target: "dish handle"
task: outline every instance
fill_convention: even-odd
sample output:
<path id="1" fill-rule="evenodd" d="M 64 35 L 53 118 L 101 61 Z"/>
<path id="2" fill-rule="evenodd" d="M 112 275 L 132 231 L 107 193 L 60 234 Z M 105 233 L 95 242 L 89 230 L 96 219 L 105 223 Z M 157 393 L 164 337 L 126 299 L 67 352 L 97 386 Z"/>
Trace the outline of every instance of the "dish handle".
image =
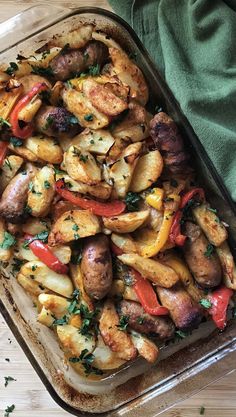
<path id="1" fill-rule="evenodd" d="M 28 8 L 9 19 L 5 21 L 0 24 L 0 37 L 1 41 L 0 48 L 0 53 L 4 52 L 18 44 L 22 40 L 37 33 L 43 29 L 55 23 L 59 20 L 67 15 L 70 11 L 70 9 L 62 6 L 49 5 L 47 2 L 47 7 L 45 7 L 45 4 L 41 4 Z"/>

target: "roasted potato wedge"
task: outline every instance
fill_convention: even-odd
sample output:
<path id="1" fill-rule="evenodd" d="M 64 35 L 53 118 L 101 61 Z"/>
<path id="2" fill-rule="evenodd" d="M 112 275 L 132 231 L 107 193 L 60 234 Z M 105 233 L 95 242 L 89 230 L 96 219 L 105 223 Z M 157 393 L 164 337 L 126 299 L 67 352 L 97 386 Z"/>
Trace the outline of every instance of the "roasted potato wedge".
<path id="1" fill-rule="evenodd" d="M 40 294 L 38 298 L 40 304 L 45 308 L 51 312 L 57 319 L 62 317 L 68 313 L 68 308 L 70 304 L 70 302 L 68 301 L 63 297 L 57 295 L 51 294 Z"/>
<path id="2" fill-rule="evenodd" d="M 30 162 L 35 162 L 39 160 L 39 159 L 36 154 L 35 154 L 24 146 L 16 147 L 12 144 L 10 143 L 8 147 L 8 148 L 16 154 L 23 158 L 24 159 Z"/>
<path id="3" fill-rule="evenodd" d="M 70 44 L 70 48 L 82 48 L 91 38 L 93 30 L 93 26 L 91 25 L 83 25 L 76 29 L 72 30 L 68 33 L 63 33 L 59 35 L 52 37 L 54 38 L 50 41 L 49 46 L 54 46 L 63 48 L 66 44 Z"/>
<path id="4" fill-rule="evenodd" d="M 68 324 L 61 326 L 57 326 L 57 334 L 62 346 L 66 353 L 72 357 L 76 357 L 78 358 L 81 354 L 83 350 L 87 349 L 88 353 L 92 353 L 96 345 L 95 338 L 92 334 L 89 338 L 85 335 L 83 335 L 79 332 L 77 328 Z"/>
<path id="5" fill-rule="evenodd" d="M 94 357 L 93 366 L 105 371 L 107 370 L 116 369 L 118 368 L 125 363 L 125 360 L 121 359 L 116 352 L 114 352 L 107 346 L 105 344 L 101 336 L 99 334 L 95 350 L 93 352 Z"/>
<path id="6" fill-rule="evenodd" d="M 6 89 L 0 91 L 0 117 L 3 119 L 7 120 L 16 102 L 22 93 L 23 89 L 23 87 L 20 83 L 20 82 L 12 78 L 8 81 L 7 86 L 7 92 Z"/>
<path id="7" fill-rule="evenodd" d="M 22 266 L 18 275 L 23 275 L 27 278 L 34 282 L 36 282 L 40 284 L 44 287 L 52 291 L 65 297 L 71 297 L 73 290 L 73 286 L 70 278 L 66 275 L 57 273 L 48 268 L 43 262 L 39 261 L 30 261 Z"/>
<path id="8" fill-rule="evenodd" d="M 70 264 L 70 274 L 75 287 L 77 289 L 80 291 L 80 295 L 81 299 L 87 306 L 90 311 L 93 311 L 94 309 L 93 303 L 91 299 L 86 292 L 84 286 L 83 278 L 80 265 L 74 265 Z"/>
<path id="9" fill-rule="evenodd" d="M 116 138 L 124 139 L 124 138 L 128 139 L 132 142 L 137 142 L 142 141 L 148 137 L 150 132 L 149 123 L 152 117 L 145 109 L 145 108 L 141 106 L 136 103 L 131 103 L 129 106 L 129 111 L 122 121 L 117 124 L 112 131 L 113 136 Z"/>
<path id="10" fill-rule="evenodd" d="M 66 169 L 70 177 L 73 179 L 89 185 L 94 185 L 98 184 L 101 180 L 101 171 L 99 167 L 96 162 L 95 158 L 87 151 L 85 151 L 78 147 L 72 146 L 65 152 L 64 161 Z"/>
<path id="11" fill-rule="evenodd" d="M 22 231 L 27 234 L 35 235 L 49 229 L 50 227 L 50 222 L 49 220 L 33 218 L 29 218 L 29 219 L 25 221 L 25 222 L 22 226 Z"/>
<path id="12" fill-rule="evenodd" d="M 149 215 L 149 210 L 143 210 L 143 211 L 128 213 L 113 217 L 104 217 L 103 220 L 104 226 L 114 232 L 119 233 L 130 233 L 139 228 L 145 222 Z"/>
<path id="13" fill-rule="evenodd" d="M 80 194 L 88 194 L 94 197 L 96 197 L 105 200 L 109 199 L 112 191 L 112 186 L 105 182 L 106 181 L 101 181 L 101 182 L 95 185 L 91 185 L 85 184 L 80 181 L 76 181 L 66 174 L 60 173 L 61 174 L 56 174 L 56 180 L 63 178 L 65 183 L 69 187 L 70 191 L 82 193 Z"/>
<path id="14" fill-rule="evenodd" d="M 23 273 L 18 273 L 17 278 L 18 283 L 24 288 L 26 292 L 28 292 L 31 296 L 35 296 L 38 297 L 39 295 L 48 291 L 48 289 L 47 289 L 39 283 L 40 282 L 35 281 L 27 276 L 22 274 Z"/>
<path id="15" fill-rule="evenodd" d="M 142 73 L 140 69 L 130 60 L 128 56 L 123 50 L 111 47 L 109 50 L 110 56 L 114 67 L 113 69 L 120 80 L 125 84 L 129 85 L 130 89 L 130 96 L 140 103 L 141 105 L 145 105 L 148 100 L 148 88 L 146 82 Z"/>
<path id="16" fill-rule="evenodd" d="M 0 176 L 0 193 L 2 193 L 11 180 L 16 174 L 17 172 L 20 168 L 24 161 L 21 157 L 13 155 L 9 155 L 8 157 L 4 159 L 1 169 Z"/>
<path id="17" fill-rule="evenodd" d="M 124 198 L 126 194 L 129 189 L 132 178 L 133 173 L 138 160 L 140 151 L 142 146 L 141 142 L 137 142 L 128 146 L 121 155 L 119 160 L 112 165 L 109 170 L 109 174 L 114 183 L 114 188 L 116 192 L 118 197 Z"/>
<path id="18" fill-rule="evenodd" d="M 119 317 L 111 300 L 107 300 L 104 305 L 100 319 L 99 324 L 99 328 L 104 342 L 112 351 L 116 352 L 118 357 L 121 359 L 128 360 L 134 359 L 136 357 L 137 353 L 136 349 L 133 344 L 130 336 L 126 332 L 119 329 Z"/>
<path id="19" fill-rule="evenodd" d="M 159 150 L 148 152 L 148 153 L 140 157 L 135 168 L 130 186 L 130 190 L 134 192 L 140 192 L 146 189 L 152 185 L 160 176 L 162 172 L 163 168 L 163 160 Z"/>
<path id="20" fill-rule="evenodd" d="M 11 258 L 12 252 L 12 247 L 6 248 L 4 247 L 3 243 L 5 239 L 5 235 L 7 231 L 5 223 L 3 219 L 0 219 L 0 261 L 7 261 Z"/>
<path id="21" fill-rule="evenodd" d="M 47 137 L 39 136 L 35 136 L 27 139 L 24 142 L 25 147 L 31 152 L 35 155 L 36 155 L 38 160 L 39 159 L 53 164 L 59 164 L 62 162 L 63 156 L 62 150 L 55 140 L 55 139 Z M 21 150 L 17 148 L 18 154 Z"/>
<path id="22" fill-rule="evenodd" d="M 89 99 L 93 106 L 103 113 L 111 117 L 116 116 L 123 112 L 128 106 L 126 101 L 120 98 L 113 93 L 106 85 L 102 85 L 91 79 L 86 79 L 83 83 L 83 91 L 86 97 Z"/>
<path id="23" fill-rule="evenodd" d="M 67 138 L 66 140 L 61 140 L 60 142 L 65 152 L 70 146 L 75 146 L 81 148 L 79 149 L 87 151 L 100 155 L 106 155 L 107 153 L 114 143 L 115 139 L 108 130 L 104 129 L 93 130 L 85 129 L 83 132 L 71 139 Z"/>
<path id="24" fill-rule="evenodd" d="M 54 246 L 62 243 L 66 243 L 81 238 L 94 235 L 100 232 L 100 224 L 98 218 L 89 211 L 87 210 L 72 210 L 64 213 L 58 218 L 53 226 L 49 236 L 49 245 Z"/>
<path id="25" fill-rule="evenodd" d="M 40 312 L 37 317 L 37 321 L 43 325 L 50 328 L 52 326 L 55 319 L 50 311 L 48 310 L 44 307 L 43 306 Z"/>
<path id="26" fill-rule="evenodd" d="M 19 60 L 17 64 L 18 68 L 15 73 L 16 77 L 22 80 L 22 77 L 26 76 L 28 77 L 35 76 L 35 74 L 32 74 L 32 70 L 36 70 L 37 71 L 39 67 L 44 68 L 48 67 L 49 64 L 52 59 L 58 54 L 61 49 L 61 48 L 54 47 L 47 51 L 46 55 L 44 52 L 40 53 L 35 53 L 25 60 Z M 29 83 L 29 90 L 25 91 L 29 91 L 36 82 L 47 82 L 45 83 L 49 84 L 48 81 L 41 81 L 46 79 L 43 78 L 45 77 L 41 77 L 40 76 L 41 80 L 35 81 L 38 79 L 34 78 L 33 77 L 34 83 Z"/>
<path id="27" fill-rule="evenodd" d="M 137 246 L 136 248 L 136 243 L 131 236 L 127 234 L 123 235 L 115 234 L 117 233 L 112 233 L 111 238 L 112 242 L 125 253 L 137 253 L 138 251 Z"/>
<path id="28" fill-rule="evenodd" d="M 236 268 L 234 260 L 227 242 L 223 242 L 221 245 L 216 248 L 217 253 L 222 267 L 223 273 L 223 279 L 226 286 L 227 287 L 236 290 Z"/>
<path id="29" fill-rule="evenodd" d="M 135 330 L 131 330 L 131 338 L 133 342 L 133 343 L 137 350 L 140 356 L 141 356 L 145 359 L 150 363 L 154 363 L 157 359 L 159 355 L 159 350 L 157 346 L 149 339 L 143 335 L 134 331 Z"/>
<path id="30" fill-rule="evenodd" d="M 54 187 L 55 183 L 54 176 L 54 170 L 46 165 L 36 174 L 36 175 L 33 179 L 29 185 L 28 200 L 28 206 L 31 210 L 31 215 L 35 217 L 43 217 L 47 215 L 50 209 L 53 198 L 55 192 Z"/>
<path id="31" fill-rule="evenodd" d="M 132 253 L 134 254 L 123 254 L 117 257 L 119 260 L 125 264 L 132 267 L 138 271 L 143 277 L 149 279 L 155 284 L 167 288 L 169 288 L 176 284 L 179 278 L 175 271 L 171 268 L 163 264 L 156 260 L 152 259 L 143 258 L 142 256 Z"/>
<path id="32" fill-rule="evenodd" d="M 108 48 L 112 47 L 114 48 L 121 49 L 120 45 L 109 36 L 106 33 L 94 31 L 92 33 L 92 38 L 99 41 L 104 43 Z"/>
<path id="33" fill-rule="evenodd" d="M 193 213 L 196 220 L 198 224 L 201 228 L 207 237 L 210 243 L 218 247 L 226 240 L 228 235 L 227 231 L 225 227 L 219 219 L 215 212 L 210 208 L 209 204 L 205 203 L 193 209 Z"/>
<path id="34" fill-rule="evenodd" d="M 77 117 L 79 121 L 81 126 L 87 128 L 87 127 L 95 130 L 103 128 L 109 124 L 109 120 L 108 116 L 103 113 L 99 112 L 84 95 L 82 92 L 77 91 L 74 89 L 64 89 L 62 93 L 62 97 L 67 109 L 71 112 Z"/>
<path id="35" fill-rule="evenodd" d="M 71 248 L 68 246 L 64 245 L 60 245 L 60 246 L 49 247 L 50 249 L 63 264 L 67 264 L 70 262 L 71 254 Z M 34 255 L 30 248 L 24 248 L 24 242 L 22 241 L 23 242 L 19 241 L 17 247 L 17 251 L 18 249 L 17 256 L 18 258 L 23 259 L 29 261 L 39 260 L 36 255 Z"/>

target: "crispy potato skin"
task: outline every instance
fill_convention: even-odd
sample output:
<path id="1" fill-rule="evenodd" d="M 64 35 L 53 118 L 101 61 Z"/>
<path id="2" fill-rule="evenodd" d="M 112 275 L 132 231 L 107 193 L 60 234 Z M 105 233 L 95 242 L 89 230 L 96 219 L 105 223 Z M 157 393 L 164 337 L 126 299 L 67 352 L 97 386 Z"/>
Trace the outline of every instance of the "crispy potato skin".
<path id="1" fill-rule="evenodd" d="M 196 221 L 203 231 L 207 237 L 210 242 L 217 247 L 221 245 L 228 237 L 227 231 L 224 225 L 219 220 L 218 216 L 211 210 L 209 205 L 205 203 L 193 209 L 193 213 Z"/>
<path id="2" fill-rule="evenodd" d="M 13 178 L 8 185 L 2 194 L 2 198 L 0 204 L 0 208 L 1 216 L 8 221 L 12 223 L 21 223 L 26 216 L 24 212 L 25 205 L 27 200 L 28 190 L 28 186 L 36 171 L 34 167 L 30 165 L 25 173 L 20 173 Z"/>
<path id="3" fill-rule="evenodd" d="M 81 268 L 84 284 L 84 288 L 88 295 L 95 299 L 99 300 L 105 297 L 111 288 L 112 282 L 112 263 L 110 251 L 109 246 L 109 241 L 106 235 L 98 235 L 97 236 L 88 238 L 83 249 L 82 255 Z"/>
<path id="4" fill-rule="evenodd" d="M 110 230 L 117 233 L 130 233 L 132 232 L 141 226 L 147 219 L 149 215 L 149 210 L 144 210 L 146 211 L 142 211 L 136 212 L 123 214 L 115 217 L 105 218 L 104 216 L 103 220 L 104 226 Z"/>
<path id="5" fill-rule="evenodd" d="M 172 321 L 169 317 L 153 316 L 145 312 L 142 306 L 138 303 L 134 301 L 130 301 L 122 300 L 119 305 L 119 314 L 124 315 L 129 317 L 129 326 L 136 331 L 146 334 L 152 333 L 156 333 L 160 339 L 169 339 L 174 335 L 175 329 L 174 323 Z M 142 324 L 138 323 L 138 318 L 142 318 Z"/>
<path id="6" fill-rule="evenodd" d="M 186 242 L 184 246 L 184 253 L 185 259 L 197 282 L 202 286 L 208 288 L 212 288 L 217 286 L 221 283 L 222 273 L 220 262 L 218 257 L 216 253 L 214 253 L 208 257 L 203 254 L 206 253 L 209 242 L 203 234 L 198 226 L 190 222 L 186 222 L 185 226 L 186 234 L 189 238 Z"/>
<path id="7" fill-rule="evenodd" d="M 109 346 L 112 351 L 116 352 L 121 359 L 128 360 L 134 359 L 137 355 L 137 351 L 133 344 L 130 336 L 126 332 L 119 329 L 119 317 L 111 300 L 107 300 L 104 305 L 99 324 L 99 328 L 103 339 L 106 345 Z"/>
<path id="8" fill-rule="evenodd" d="M 187 292 L 182 286 L 181 284 L 178 284 L 172 288 L 166 289 L 167 288 L 157 287 L 156 289 L 161 302 L 163 306 L 169 309 L 171 317 L 177 328 L 184 330 L 193 328 L 197 327 L 200 322 L 202 318 L 202 314 L 200 306 L 195 302 L 191 298 Z"/>

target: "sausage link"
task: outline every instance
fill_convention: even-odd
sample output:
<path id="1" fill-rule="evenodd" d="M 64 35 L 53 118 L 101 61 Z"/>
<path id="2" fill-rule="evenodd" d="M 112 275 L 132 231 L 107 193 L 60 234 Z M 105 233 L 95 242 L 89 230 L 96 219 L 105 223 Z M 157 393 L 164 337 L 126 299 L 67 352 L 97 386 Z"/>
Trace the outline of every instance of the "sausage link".
<path id="1" fill-rule="evenodd" d="M 43 134 L 49 136 L 54 136 L 58 138 L 62 138 L 72 137 L 82 131 L 81 127 L 72 113 L 62 107 L 44 106 L 37 112 L 35 119 L 35 125 L 37 130 Z"/>

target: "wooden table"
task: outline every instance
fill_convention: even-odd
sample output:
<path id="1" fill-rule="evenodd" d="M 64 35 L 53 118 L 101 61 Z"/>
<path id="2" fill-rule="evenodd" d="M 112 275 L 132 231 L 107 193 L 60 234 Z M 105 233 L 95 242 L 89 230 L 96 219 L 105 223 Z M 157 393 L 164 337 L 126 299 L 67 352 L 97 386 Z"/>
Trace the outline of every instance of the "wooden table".
<path id="1" fill-rule="evenodd" d="M 46 417 L 69 417 L 69 414 L 63 411 L 51 398 L 47 392 L 6 325 L 2 318 L 0 321 L 0 349 L 1 353 L 0 360 L 0 411 L 4 414 L 3 412 L 6 407 L 14 403 L 16 408 L 10 416 L 17 417 L 41 417 L 42 415 Z M 163 414 L 163 417 L 194 417 L 199 416 L 201 407 L 205 407 L 204 417 L 236 417 L 236 371 L 218 381 L 213 384 L 199 393 Z M 0 0 L 0 21 L 4 20 L 39 1 L 35 0 Z M 105 8 L 109 8 L 108 4 L 106 0 L 79 0 L 76 2 L 67 2 L 56 0 L 55 4 L 60 4 L 70 7 L 77 6 L 94 5 Z M 10 382 L 8 386 L 4 387 L 4 376 L 13 376 L 17 381 Z M 9 358 L 9 362 L 4 359 Z"/>

